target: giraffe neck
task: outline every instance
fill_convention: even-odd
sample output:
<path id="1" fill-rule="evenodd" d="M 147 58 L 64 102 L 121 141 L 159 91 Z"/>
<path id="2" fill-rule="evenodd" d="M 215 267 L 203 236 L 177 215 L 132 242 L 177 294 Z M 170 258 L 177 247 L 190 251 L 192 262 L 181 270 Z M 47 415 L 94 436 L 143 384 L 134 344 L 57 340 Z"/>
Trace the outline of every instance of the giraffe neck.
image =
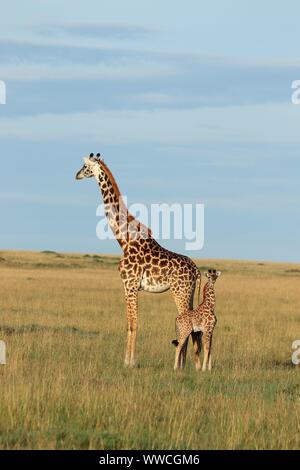
<path id="1" fill-rule="evenodd" d="M 203 304 L 207 305 L 212 311 L 215 307 L 215 295 L 214 286 L 213 282 L 209 279 L 206 284 L 204 288 L 203 295 Z"/>
<path id="2" fill-rule="evenodd" d="M 112 174 L 109 169 L 103 161 L 101 161 L 95 170 L 94 175 L 102 194 L 104 205 L 104 210 L 110 227 L 116 239 L 123 250 L 124 251 L 132 239 L 138 239 L 138 237 L 143 235 L 145 239 L 151 236 L 150 230 L 133 217 L 129 212 L 124 202 L 117 184 Z"/>

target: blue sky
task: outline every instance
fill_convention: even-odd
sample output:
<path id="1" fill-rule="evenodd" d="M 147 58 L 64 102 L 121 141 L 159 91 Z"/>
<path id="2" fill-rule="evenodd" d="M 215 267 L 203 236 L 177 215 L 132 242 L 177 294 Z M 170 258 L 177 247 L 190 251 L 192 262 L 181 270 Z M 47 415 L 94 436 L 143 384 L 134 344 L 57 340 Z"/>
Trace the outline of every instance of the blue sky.
<path id="1" fill-rule="evenodd" d="M 202 251 L 187 254 L 197 257 L 300 261 L 299 247 L 300 229 L 299 143 L 300 106 L 291 104 L 291 82 L 300 78 L 300 63 L 298 38 L 300 9 L 299 2 L 217 1 L 106 1 L 87 0 L 83 2 L 63 0 L 17 2 L 12 0 L 1 7 L 0 28 L 0 79 L 7 83 L 7 105 L 0 105 L 1 184 L 0 191 L 1 230 L 0 248 L 119 253 L 117 242 L 96 239 L 96 207 L 100 199 L 96 184 L 92 181 L 75 182 L 74 175 L 86 154 L 100 151 L 130 202 L 188 202 L 205 204 L 205 245 Z M 172 240 L 162 242 L 165 247 L 184 252 L 184 241 Z"/>

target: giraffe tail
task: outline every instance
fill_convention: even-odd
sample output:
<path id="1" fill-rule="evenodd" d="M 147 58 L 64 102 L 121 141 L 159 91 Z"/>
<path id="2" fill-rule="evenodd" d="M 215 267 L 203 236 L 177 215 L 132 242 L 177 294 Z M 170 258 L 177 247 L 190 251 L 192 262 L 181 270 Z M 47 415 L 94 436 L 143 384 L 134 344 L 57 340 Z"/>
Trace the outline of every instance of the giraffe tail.
<path id="1" fill-rule="evenodd" d="M 175 340 L 172 340 L 172 344 L 177 347 L 179 343 L 177 339 L 173 339 Z"/>

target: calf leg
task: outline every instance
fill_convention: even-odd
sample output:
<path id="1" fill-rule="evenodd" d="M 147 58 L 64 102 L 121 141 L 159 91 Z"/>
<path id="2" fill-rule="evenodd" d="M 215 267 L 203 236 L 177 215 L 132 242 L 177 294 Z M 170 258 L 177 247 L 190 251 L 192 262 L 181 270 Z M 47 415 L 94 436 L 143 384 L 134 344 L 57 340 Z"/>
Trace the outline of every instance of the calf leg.
<path id="1" fill-rule="evenodd" d="M 188 335 L 183 344 L 179 358 L 179 366 L 182 370 L 185 366 L 186 362 L 187 346 L 188 346 L 189 335 Z"/>
<path id="2" fill-rule="evenodd" d="M 190 321 L 187 314 L 178 316 L 176 320 L 176 325 L 175 329 L 178 340 L 174 340 L 173 343 L 176 347 L 175 358 L 174 369 L 184 368 L 185 364 L 187 346 L 189 337 L 191 330 Z"/>
<path id="3" fill-rule="evenodd" d="M 174 370 L 176 370 L 180 368 L 184 368 L 185 362 L 185 357 L 183 354 L 184 347 L 186 349 L 189 336 L 189 333 L 186 337 L 179 342 L 176 342 L 175 360 L 174 365 Z"/>
<path id="4" fill-rule="evenodd" d="M 174 298 L 179 314 L 176 320 L 176 329 L 177 327 L 177 323 L 180 325 L 183 318 L 187 325 L 188 324 L 189 333 L 186 337 L 183 329 L 181 329 L 181 333 L 184 337 L 184 341 L 182 343 L 181 350 L 178 354 L 178 367 L 180 363 L 181 368 L 185 368 L 187 350 L 188 342 L 188 337 L 192 330 L 190 326 L 190 321 L 188 320 L 187 311 L 193 308 L 193 301 L 196 279 L 195 279 L 189 283 L 182 284 L 178 287 L 175 282 L 173 285 L 171 282 L 171 292 Z M 179 341 L 179 334 L 176 335 Z"/>
<path id="5" fill-rule="evenodd" d="M 196 370 L 200 370 L 201 368 L 201 362 L 200 358 L 201 348 L 201 339 L 202 333 L 200 332 L 193 332 L 191 333 L 194 351 L 194 359 Z"/>
<path id="6" fill-rule="evenodd" d="M 202 371 L 206 371 L 207 367 L 207 365 L 210 366 L 209 371 L 211 367 L 211 351 L 212 335 L 211 333 L 205 332 L 203 335 L 203 341 L 204 357 L 202 369 Z"/>

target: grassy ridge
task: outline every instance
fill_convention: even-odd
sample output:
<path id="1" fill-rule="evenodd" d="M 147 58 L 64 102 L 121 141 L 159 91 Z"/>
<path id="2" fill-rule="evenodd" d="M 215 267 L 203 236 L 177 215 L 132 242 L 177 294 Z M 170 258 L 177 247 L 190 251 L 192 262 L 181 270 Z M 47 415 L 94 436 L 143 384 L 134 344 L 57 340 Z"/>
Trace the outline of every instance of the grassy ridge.
<path id="1" fill-rule="evenodd" d="M 174 348 L 169 344 L 174 335 L 175 306 L 169 293 L 154 295 L 141 293 L 138 341 L 138 367 L 132 371 L 123 368 L 126 322 L 122 288 L 117 268 L 118 258 L 95 255 L 67 255 L 49 252 L 39 253 L 1 251 L 0 256 L 0 337 L 7 345 L 7 366 L 0 366 L 0 448 L 103 448 L 196 449 L 219 448 L 300 448 L 300 367 L 291 366 L 291 343 L 300 336 L 299 287 L 299 265 L 288 264 L 200 260 L 199 266 L 220 268 L 224 273 L 216 285 L 218 323 L 214 339 L 214 368 L 211 374 L 195 373 L 190 347 L 187 370 L 173 373 Z"/>

